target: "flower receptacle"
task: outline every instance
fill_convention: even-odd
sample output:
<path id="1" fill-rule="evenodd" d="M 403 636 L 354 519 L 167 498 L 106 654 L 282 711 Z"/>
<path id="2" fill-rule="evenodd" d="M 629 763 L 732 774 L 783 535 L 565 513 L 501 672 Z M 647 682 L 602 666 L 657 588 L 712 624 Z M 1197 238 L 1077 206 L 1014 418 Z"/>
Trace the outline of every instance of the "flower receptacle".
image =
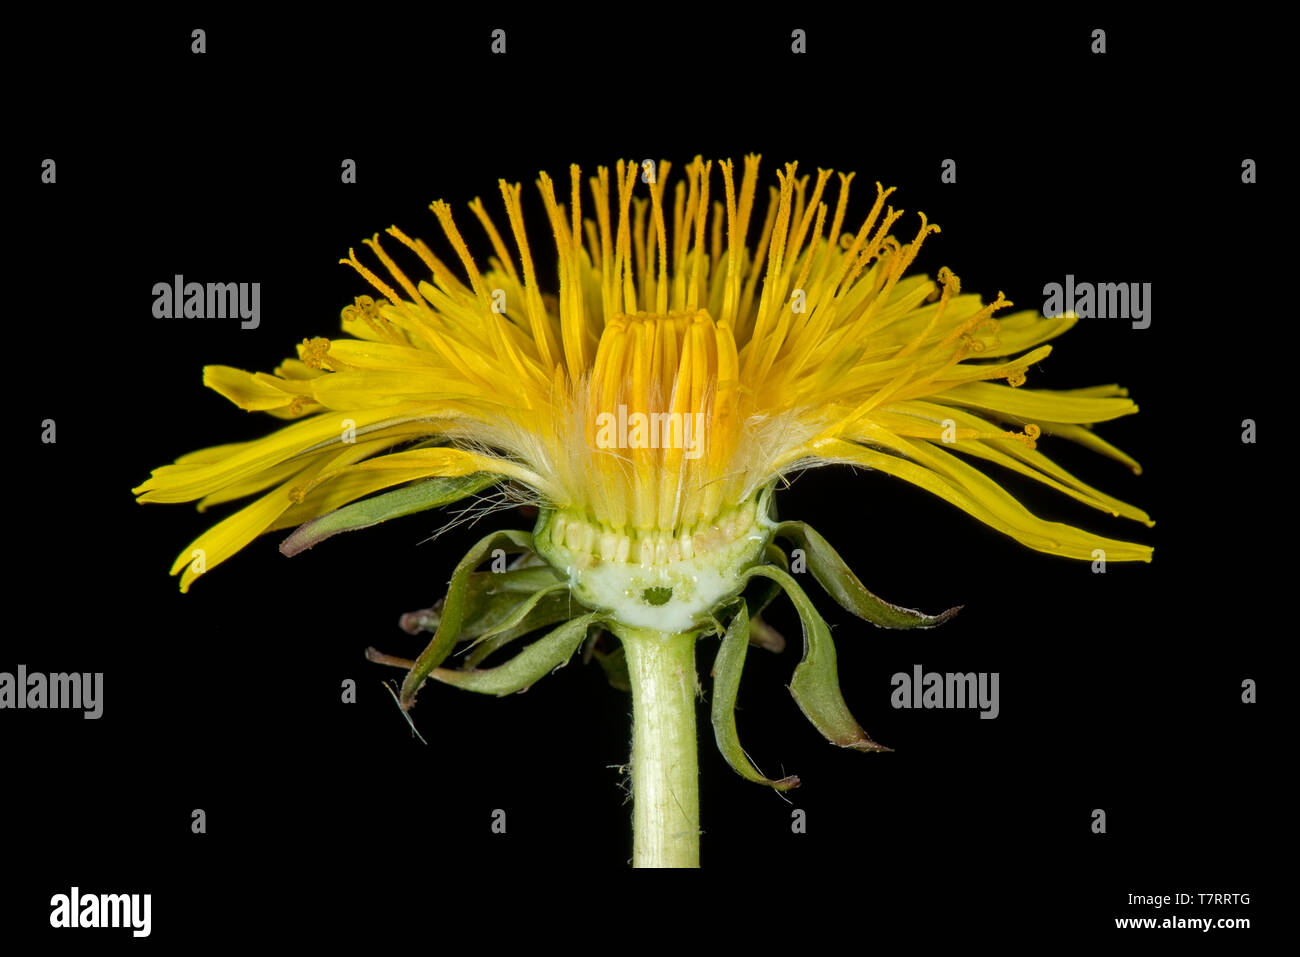
<path id="1" fill-rule="evenodd" d="M 606 530 L 579 515 L 559 510 L 543 510 L 534 533 L 534 548 L 569 584 L 574 598 L 588 608 L 597 609 L 624 625 L 675 634 L 708 625 L 713 611 L 745 588 L 747 570 L 762 560 L 776 525 L 767 517 L 769 495 L 764 491 L 712 521 L 674 534 L 655 530 L 636 532 Z"/>

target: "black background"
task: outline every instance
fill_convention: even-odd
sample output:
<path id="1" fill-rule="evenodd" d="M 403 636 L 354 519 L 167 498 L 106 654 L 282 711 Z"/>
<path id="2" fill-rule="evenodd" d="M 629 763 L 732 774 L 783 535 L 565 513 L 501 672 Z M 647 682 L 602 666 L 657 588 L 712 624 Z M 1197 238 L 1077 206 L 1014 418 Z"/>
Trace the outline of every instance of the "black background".
<path id="1" fill-rule="evenodd" d="M 631 6 L 593 18 L 406 19 L 377 10 L 340 23 L 273 24 L 199 16 L 145 25 L 42 23 L 19 58 L 10 143 L 9 374 L 18 408 L 9 454 L 9 613 L 0 670 L 104 671 L 105 716 L 19 710 L 2 713 L 6 934 L 47 933 L 50 895 L 68 890 L 152 892 L 155 942 L 238 937 L 260 927 L 315 943 L 349 931 L 382 942 L 435 940 L 441 923 L 501 932 L 490 916 L 553 903 L 541 935 L 564 940 L 595 916 L 623 929 L 737 922 L 775 942 L 871 927 L 997 941 L 1033 928 L 1064 937 L 1114 931 L 1112 918 L 1156 913 L 1126 906 L 1128 893 L 1252 892 L 1251 906 L 1200 908 L 1183 916 L 1250 916 L 1259 936 L 1278 860 L 1280 650 L 1288 601 L 1277 384 L 1290 318 L 1272 307 L 1286 277 L 1269 237 L 1283 219 L 1268 28 L 1137 24 L 1102 15 L 1007 23 L 794 15 L 730 21 Z M 412 714 L 429 746 L 416 742 L 382 683 L 401 674 L 364 661 L 365 645 L 413 657 L 421 643 L 396 629 L 397 614 L 432 603 L 468 545 L 493 528 L 531 526 L 509 511 L 427 542 L 441 519 L 431 512 L 340 539 L 288 561 L 268 535 L 180 596 L 167 566 L 215 518 L 184 506 L 137 506 L 129 492 L 155 467 L 197 447 L 264 435 L 276 421 L 242 412 L 200 384 L 204 363 L 270 371 L 305 336 L 337 334 L 339 309 L 368 287 L 337 259 L 387 225 L 441 242 L 428 202 L 446 198 L 479 257 L 487 253 L 465 204 L 481 194 L 500 223 L 497 177 L 523 182 L 534 252 L 546 242 L 535 173 L 637 158 L 740 157 L 762 152 L 764 190 L 783 161 L 858 171 L 847 227 L 857 228 L 880 179 L 908 214 L 895 231 L 910 238 L 920 208 L 944 230 L 928 240 L 916 268 L 952 267 L 967 289 L 1034 308 L 1047 281 L 1152 282 L 1152 327 L 1084 319 L 1030 375 L 1030 386 L 1063 388 L 1119 381 L 1142 409 L 1098 431 L 1144 463 L 1144 475 L 1063 442 L 1039 442 L 1065 468 L 1155 517 L 1150 531 L 997 473 L 1035 513 L 1156 547 L 1153 564 L 1090 566 L 1029 551 L 925 493 L 883 475 L 839 469 L 806 473 L 778 498 L 782 515 L 818 527 L 878 595 L 926 611 L 966 607 L 939 631 L 892 634 L 851 618 L 814 587 L 810 593 L 834 628 L 844 695 L 866 730 L 896 753 L 865 756 L 827 746 L 785 691 L 798 651 L 799 623 L 787 603 L 766 616 L 793 641 L 782 656 L 751 650 L 739 702 L 740 737 L 760 768 L 803 778 L 787 801 L 728 770 L 701 715 L 702 879 L 632 877 L 629 814 L 618 771 L 630 746 L 630 700 L 577 661 L 520 695 L 498 700 L 429 687 Z M 927 670 L 1000 672 L 1001 716 L 890 708 L 890 676 L 919 662 Z M 262 324 L 153 319 L 151 285 L 179 273 L 199 281 L 262 282 Z M 85 946 L 130 940 L 125 931 L 61 932 Z M 794 26 L 809 30 L 809 54 L 789 54 Z M 487 52 L 494 27 L 508 29 L 508 55 Z M 1093 27 L 1108 29 L 1108 53 L 1088 53 Z M 207 29 L 207 55 L 189 53 L 192 27 Z M 358 161 L 357 185 L 338 182 L 343 157 Z M 1260 704 L 1241 703 L 1242 679 L 1260 682 Z M 1240 183 L 1243 158 L 1259 162 L 1259 185 Z M 38 182 L 43 158 L 58 160 L 57 185 Z M 1245 417 L 1259 422 L 1260 444 L 1241 443 Z M 807 811 L 807 834 L 791 834 L 791 809 Z M 939 183 L 944 158 L 957 160 L 957 184 Z M 38 441 L 44 418 L 57 420 L 57 444 Z M 1092 809 L 1107 811 L 1107 834 L 1090 832 Z M 207 834 L 191 834 L 192 809 L 205 809 Z M 357 681 L 358 703 L 340 703 L 345 678 Z M 489 831 L 495 808 L 507 811 L 507 834 Z"/>

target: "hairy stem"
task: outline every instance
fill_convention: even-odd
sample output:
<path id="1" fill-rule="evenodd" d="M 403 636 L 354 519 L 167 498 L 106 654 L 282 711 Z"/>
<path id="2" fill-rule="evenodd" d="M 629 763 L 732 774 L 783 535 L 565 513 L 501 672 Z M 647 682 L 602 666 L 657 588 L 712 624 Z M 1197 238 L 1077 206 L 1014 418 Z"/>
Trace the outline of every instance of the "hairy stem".
<path id="1" fill-rule="evenodd" d="M 699 867 L 699 810 L 697 742 L 695 712 L 697 682 L 694 662 L 695 632 L 675 634 L 622 626 L 613 626 L 625 650 L 633 703 L 633 744 L 631 762 L 633 793 L 634 867 Z"/>

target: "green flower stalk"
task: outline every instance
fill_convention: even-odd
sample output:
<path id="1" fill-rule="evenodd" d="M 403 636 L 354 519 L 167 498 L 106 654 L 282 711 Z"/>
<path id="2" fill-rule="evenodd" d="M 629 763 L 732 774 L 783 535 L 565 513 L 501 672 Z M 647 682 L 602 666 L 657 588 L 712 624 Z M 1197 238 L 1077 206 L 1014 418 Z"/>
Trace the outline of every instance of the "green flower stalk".
<path id="1" fill-rule="evenodd" d="M 641 867 L 699 864 L 696 646 L 716 642 L 710 715 L 717 746 L 739 775 L 782 791 L 798 785 L 798 778 L 767 779 L 747 759 L 737 737 L 734 707 L 748 645 L 772 641 L 761 610 L 784 593 L 803 622 L 803 651 L 789 688 L 803 713 L 833 744 L 861 751 L 883 751 L 854 720 L 840 691 L 831 634 L 781 546 L 798 547 L 820 589 L 851 613 L 884 628 L 926 628 L 948 620 L 887 604 L 867 590 L 821 535 L 802 523 L 775 521 L 775 485 L 799 470 L 839 463 L 875 469 L 920 486 L 1033 549 L 1074 558 L 1150 561 L 1152 549 L 1037 518 L 969 460 L 984 459 L 1116 516 L 1151 524 L 1146 514 L 1081 482 L 1036 449 L 1043 435 L 1077 442 L 1139 470 L 1136 462 L 1095 435 L 1092 424 L 1137 411 L 1118 386 L 1052 391 L 1023 388 L 1029 369 L 1077 318 L 1020 312 L 993 318 L 1012 303 L 966 295 L 946 267 L 935 280 L 907 272 L 932 226 L 925 221 L 908 244 L 889 234 L 899 217 L 879 183 L 871 210 L 857 232 L 842 231 L 852 177 L 841 174 L 833 213 L 824 198 L 831 171 L 800 177 L 793 162 L 776 174 L 757 244 L 750 247 L 759 158 L 750 156 L 737 187 L 732 163 L 695 160 L 676 185 L 670 223 L 663 191 L 670 165 L 623 163 L 600 169 L 588 182 L 594 215 L 583 217 L 581 173 L 573 165 L 567 206 L 545 172 L 538 180 L 556 250 L 556 283 L 540 282 L 524 229 L 518 184 L 500 184 L 514 252 L 479 200 L 469 204 L 495 254 L 481 272 L 445 203 L 432 205 L 460 271 L 394 227 L 386 232 L 424 264 L 428 278 L 413 283 L 376 237 L 367 242 L 388 280 L 350 254 L 346 260 L 383 298 L 360 297 L 343 311 L 344 338 L 309 338 L 270 375 L 210 365 L 204 381 L 240 406 L 288 420 L 268 438 L 201 450 L 161 468 L 136 490 L 141 501 L 218 503 L 253 496 L 253 501 L 192 542 L 173 566 L 183 588 L 265 532 L 296 528 L 280 547 L 291 556 L 334 535 L 465 499 L 498 484 L 540 509 L 535 529 L 491 533 L 462 558 L 441 601 L 402 620 L 407 631 L 432 636 L 414 661 L 369 651 L 372 660 L 406 668 L 398 703 L 408 711 L 430 681 L 497 696 L 523 690 L 584 648 L 633 699 L 634 864 Z M 507 568 L 479 569 L 501 552 L 517 556 Z M 526 641 L 513 657 L 487 665 L 506 645 Z M 614 636 L 617 650 L 595 646 L 601 633 Z M 459 644 L 461 667 L 445 667 Z"/>

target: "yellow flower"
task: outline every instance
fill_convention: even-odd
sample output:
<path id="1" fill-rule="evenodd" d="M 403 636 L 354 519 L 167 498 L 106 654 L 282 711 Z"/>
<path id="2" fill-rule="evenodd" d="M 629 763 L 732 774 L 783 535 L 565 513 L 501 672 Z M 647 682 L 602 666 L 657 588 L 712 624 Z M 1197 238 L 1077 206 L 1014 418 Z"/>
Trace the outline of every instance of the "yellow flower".
<path id="1" fill-rule="evenodd" d="M 512 245 L 477 199 L 470 206 L 495 254 L 481 270 L 444 201 L 431 204 L 460 268 L 394 227 L 386 232 L 422 262 L 428 278 L 414 282 L 376 238 L 366 242 L 383 269 L 367 267 L 351 250 L 346 260 L 379 292 L 342 310 L 344 337 L 307 339 L 272 375 L 209 365 L 204 382 L 245 410 L 268 412 L 291 423 L 264 439 L 203 449 L 158 469 L 135 491 L 142 502 L 199 501 L 199 508 L 256 495 L 256 500 L 200 536 L 176 560 L 182 589 L 265 532 L 301 525 L 372 493 L 430 477 L 477 476 L 514 482 L 555 513 L 546 534 L 570 565 L 661 565 L 686 562 L 742 541 L 755 519 L 756 498 L 775 478 L 832 462 L 873 468 L 920 486 L 1031 548 L 1072 558 L 1150 561 L 1151 548 L 1037 518 L 969 459 L 979 459 L 1029 477 L 1107 513 L 1151 524 L 1145 513 L 1079 481 L 1036 449 L 1040 435 L 1069 439 L 1138 469 L 1137 463 L 1094 434 L 1090 425 L 1137 411 L 1117 385 L 1058 391 L 1022 387 L 1031 369 L 1077 318 L 1021 311 L 994 318 L 1012 303 L 962 293 L 956 276 L 942 268 L 936 280 L 906 273 L 932 226 L 924 219 L 908 243 L 889 235 L 899 217 L 879 183 L 871 210 L 856 232 L 843 232 L 852 177 L 841 174 L 833 211 L 825 194 L 831 171 L 798 177 L 793 162 L 777 173 L 756 244 L 751 246 L 759 157 L 749 156 L 737 187 L 732 163 L 693 162 L 666 203 L 667 161 L 652 169 L 621 162 L 589 179 L 591 214 L 584 217 L 582 176 L 572 165 L 567 206 L 545 172 L 538 180 L 556 247 L 557 284 L 549 250 L 538 263 L 525 236 L 519 185 L 500 184 Z M 706 593 L 683 614 L 708 611 Z"/>
<path id="2" fill-rule="evenodd" d="M 1136 462 L 1092 433 L 1091 425 L 1137 411 L 1119 386 L 1057 391 L 1023 388 L 1030 369 L 1077 318 L 1013 311 L 1002 295 L 985 305 L 944 268 L 934 280 L 907 272 L 932 227 L 924 218 L 909 243 L 889 234 L 901 216 L 878 183 L 871 210 L 857 231 L 843 231 L 852 177 L 841 174 L 833 211 L 824 197 L 831 171 L 799 177 L 794 163 L 779 172 L 752 248 L 758 157 L 750 156 L 737 183 L 732 163 L 692 162 L 666 203 L 667 164 L 617 164 L 589 179 L 592 215 L 583 217 L 583 176 L 572 165 L 567 206 L 545 172 L 538 181 L 555 244 L 558 283 L 539 273 L 524 231 L 519 186 L 500 182 L 511 245 L 478 199 L 470 205 L 495 254 L 481 271 L 444 201 L 431 205 L 459 266 L 454 268 L 394 227 L 387 234 L 423 264 L 428 277 L 415 283 L 376 238 L 367 242 L 382 270 L 346 259 L 377 291 L 343 310 L 344 338 L 308 338 L 272 375 L 208 366 L 204 382 L 246 410 L 267 412 L 290 423 L 265 439 L 204 449 L 158 469 L 136 491 L 142 502 L 198 501 L 201 507 L 257 496 L 184 549 L 173 567 L 182 589 L 265 532 L 298 526 L 280 548 L 291 555 L 331 535 L 456 500 L 503 481 L 542 507 L 535 531 L 494 531 L 459 561 L 442 602 L 404 618 L 404 628 L 434 635 L 415 661 L 368 651 L 371 660 L 408 669 L 397 702 L 406 711 L 428 679 L 492 695 L 520 691 L 571 658 L 593 628 L 614 633 L 618 651 L 586 646 L 633 699 L 634 861 L 639 865 L 695 866 L 699 859 L 694 658 L 698 637 L 719 635 L 710 708 L 715 740 L 732 769 L 752 781 L 786 791 L 798 777 L 766 778 L 739 744 L 734 709 L 747 646 L 771 630 L 753 623 L 778 590 L 792 599 L 804 630 L 804 652 L 788 686 L 799 708 L 831 743 L 864 752 L 882 751 L 852 716 L 840 691 L 832 635 L 774 540 L 789 540 L 804 552 L 810 574 L 842 607 L 882 628 L 929 628 L 951 618 L 895 607 L 869 593 L 822 535 L 800 522 L 774 522 L 769 503 L 775 482 L 801 469 L 837 463 L 872 468 L 918 485 L 1031 548 L 1072 558 L 1150 561 L 1152 549 L 1038 518 L 969 460 L 978 459 L 1035 480 L 1098 509 L 1151 525 L 1145 513 L 1079 481 L 1037 450 L 1043 435 L 1072 440 L 1139 470 Z M 478 667 L 509 641 L 558 625 L 502 665 Z M 509 570 L 474 571 L 497 548 L 524 554 Z M 457 642 L 468 642 L 462 668 L 443 667 Z"/>

